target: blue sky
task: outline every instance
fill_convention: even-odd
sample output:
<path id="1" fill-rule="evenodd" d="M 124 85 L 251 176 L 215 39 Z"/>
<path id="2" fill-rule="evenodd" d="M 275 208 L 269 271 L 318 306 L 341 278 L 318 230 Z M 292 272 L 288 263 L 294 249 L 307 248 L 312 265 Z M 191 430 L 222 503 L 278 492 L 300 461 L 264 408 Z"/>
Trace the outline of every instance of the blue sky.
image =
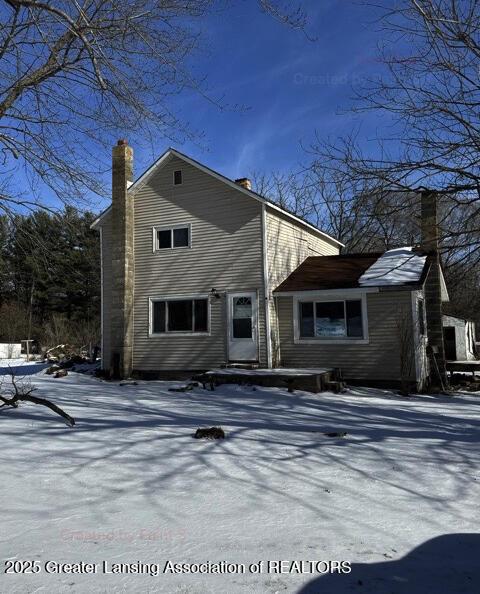
<path id="1" fill-rule="evenodd" d="M 376 60 L 376 47 L 380 38 L 373 21 L 378 14 L 371 8 L 349 0 L 312 0 L 302 3 L 309 16 L 308 32 L 316 37 L 316 41 L 309 41 L 303 33 L 289 29 L 269 16 L 262 14 L 254 0 L 234 1 L 229 9 L 209 17 L 204 24 L 205 47 L 192 63 L 198 74 L 207 74 L 207 92 L 214 98 L 222 97 L 226 108 L 221 110 L 197 94 L 177 96 L 174 107 L 178 115 L 205 136 L 197 141 L 175 145 L 178 149 L 232 178 L 251 175 L 253 171 L 285 171 L 298 168 L 307 160 L 302 144 L 307 148 L 313 140 L 315 129 L 321 138 L 334 138 L 359 128 L 364 143 L 375 144 L 376 137 L 381 134 L 378 116 L 369 115 L 355 116 L 345 112 L 351 101 L 353 85 L 358 84 L 365 76 L 379 74 L 381 66 Z M 156 146 L 145 148 L 136 147 L 133 138 L 130 143 L 136 148 L 135 169 L 137 176 L 171 143 L 160 138 Z"/>
<path id="2" fill-rule="evenodd" d="M 380 12 L 356 0 L 303 0 L 303 6 L 308 16 L 307 32 L 313 41 L 302 32 L 293 30 L 260 10 L 258 0 L 225 0 L 226 8 L 217 10 L 201 21 L 201 35 L 200 50 L 189 60 L 192 69 L 199 79 L 205 78 L 204 93 L 216 101 L 211 102 L 197 92 L 189 91 L 173 96 L 170 107 L 176 116 L 199 134 L 194 140 L 176 144 L 160 134 L 153 143 L 131 132 L 119 132 L 117 137 L 126 137 L 135 151 L 135 178 L 139 175 L 171 145 L 212 168 L 233 179 L 259 173 L 300 171 L 310 158 L 305 151 L 315 139 L 315 131 L 320 139 L 333 140 L 357 130 L 363 146 L 373 153 L 378 145 L 377 139 L 388 134 L 387 126 L 392 122 L 373 113 L 354 115 L 349 110 L 354 87 L 367 77 L 381 74 L 382 66 L 377 59 L 377 44 L 383 40 L 374 22 Z M 110 187 L 110 150 L 95 150 L 96 166 L 106 189 Z M 109 204 L 108 194 L 102 199 L 95 195 L 85 197 L 91 209 L 98 212 Z M 39 183 L 37 191 L 45 204 L 57 204 L 50 188 Z M 27 176 L 20 166 L 15 173 L 15 181 L 19 187 L 30 187 Z M 117 138 L 113 136 L 105 141 L 116 144 Z"/>

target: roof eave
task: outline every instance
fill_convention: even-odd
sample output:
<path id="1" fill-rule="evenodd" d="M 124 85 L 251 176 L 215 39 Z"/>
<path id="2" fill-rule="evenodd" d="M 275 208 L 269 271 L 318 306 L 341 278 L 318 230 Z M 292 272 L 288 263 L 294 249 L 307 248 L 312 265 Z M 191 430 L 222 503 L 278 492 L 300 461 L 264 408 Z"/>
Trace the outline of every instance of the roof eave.
<path id="1" fill-rule="evenodd" d="M 98 217 L 91 223 L 90 228 L 90 229 L 95 230 L 97 230 L 100 226 L 101 228 L 101 223 L 103 219 L 108 213 L 111 209 L 111 205 L 110 205 L 100 213 Z"/>
<path id="2" fill-rule="evenodd" d="M 379 293 L 379 287 L 363 287 L 359 286 L 357 287 L 341 287 L 324 289 L 326 288 L 308 289 L 297 289 L 277 291 L 273 290 L 273 295 L 276 297 L 291 297 L 297 295 L 306 296 L 320 294 L 340 294 L 345 292 L 358 294 L 363 293 Z"/>

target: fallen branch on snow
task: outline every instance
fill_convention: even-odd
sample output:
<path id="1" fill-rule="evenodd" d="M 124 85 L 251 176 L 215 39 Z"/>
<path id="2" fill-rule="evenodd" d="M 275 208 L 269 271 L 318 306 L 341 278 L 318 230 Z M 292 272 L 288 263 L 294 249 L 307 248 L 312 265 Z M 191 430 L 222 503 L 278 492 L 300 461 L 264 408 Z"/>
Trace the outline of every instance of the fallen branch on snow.
<path id="1" fill-rule="evenodd" d="M 46 399 L 31 395 L 35 389 L 33 386 L 18 385 L 12 370 L 10 375 L 13 388 L 13 394 L 9 397 L 0 394 L 0 408 L 6 406 L 10 406 L 14 408 L 18 408 L 18 403 L 22 401 L 32 402 L 32 403 L 45 406 L 57 414 L 64 418 L 68 425 L 72 427 L 75 425 L 75 420 L 58 406 Z"/>

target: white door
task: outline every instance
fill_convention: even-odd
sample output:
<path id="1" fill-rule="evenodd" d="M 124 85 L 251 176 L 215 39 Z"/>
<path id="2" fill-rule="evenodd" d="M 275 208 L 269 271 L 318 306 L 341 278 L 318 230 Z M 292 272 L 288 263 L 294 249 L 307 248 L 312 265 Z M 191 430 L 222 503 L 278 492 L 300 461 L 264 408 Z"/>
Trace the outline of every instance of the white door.
<path id="1" fill-rule="evenodd" d="M 239 293 L 229 293 L 228 298 L 228 327 L 229 361 L 258 361 L 257 344 L 257 294 L 253 292 Z"/>

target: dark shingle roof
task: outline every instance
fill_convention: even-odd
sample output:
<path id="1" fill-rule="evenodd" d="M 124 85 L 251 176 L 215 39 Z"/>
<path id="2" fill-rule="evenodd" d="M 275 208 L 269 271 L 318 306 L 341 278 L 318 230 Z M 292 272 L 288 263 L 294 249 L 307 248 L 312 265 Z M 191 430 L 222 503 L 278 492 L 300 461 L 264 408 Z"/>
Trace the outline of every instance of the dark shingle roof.
<path id="1" fill-rule="evenodd" d="M 329 290 L 360 287 L 359 278 L 384 254 L 380 253 L 367 253 L 365 254 L 349 254 L 330 256 L 315 256 L 309 257 L 295 270 L 273 291 L 274 293 L 300 291 L 319 290 Z M 410 282 L 400 283 L 406 286 L 422 284 L 428 271 L 429 266 L 425 266 L 420 279 Z M 430 264 L 429 257 L 426 262 Z M 379 285 L 385 284 L 379 281 Z"/>
<path id="2" fill-rule="evenodd" d="M 380 257 L 381 253 L 371 253 L 367 254 L 350 254 L 331 256 L 315 256 L 309 257 L 276 288 L 273 292 L 319 290 L 359 287 L 358 280 L 363 273 Z"/>

